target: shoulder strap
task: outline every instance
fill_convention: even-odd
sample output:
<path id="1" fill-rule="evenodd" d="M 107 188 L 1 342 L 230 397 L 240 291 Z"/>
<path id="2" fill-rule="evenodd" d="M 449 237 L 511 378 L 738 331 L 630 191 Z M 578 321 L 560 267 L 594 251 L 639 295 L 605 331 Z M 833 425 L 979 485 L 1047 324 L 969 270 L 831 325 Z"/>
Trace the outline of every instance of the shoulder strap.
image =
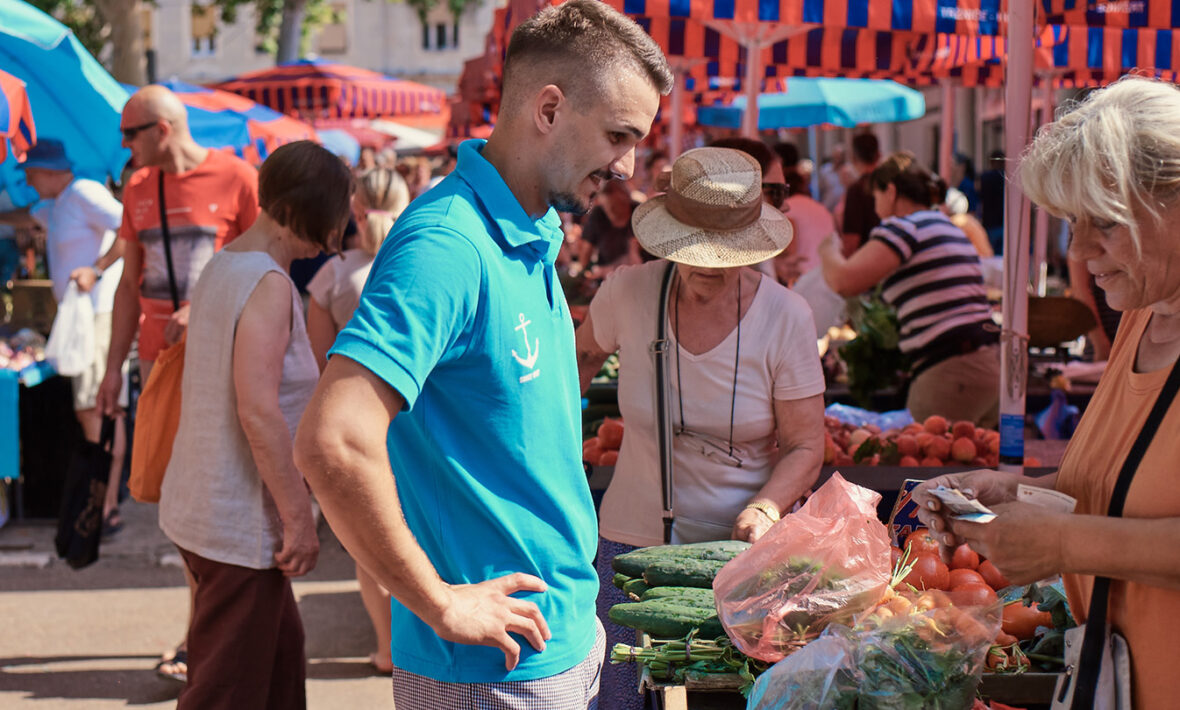
<path id="1" fill-rule="evenodd" d="M 1092 708 L 1106 639 L 1107 619 L 1111 579 L 1107 577 L 1095 577 L 1078 668 L 1077 682 L 1072 709 L 1077 710 L 1088 710 Z M 1111 517 L 1121 517 L 1131 481 L 1143 457 L 1180 387 L 1180 358 L 1174 365 L 1123 465 L 1112 493 L 1107 515 Z"/>
<path id="2" fill-rule="evenodd" d="M 165 199 L 164 178 L 164 171 L 160 169 L 158 175 L 158 199 L 160 215 L 160 225 L 169 281 L 170 293 L 174 311 L 180 310 L 180 298 L 173 263 Z"/>
<path id="3" fill-rule="evenodd" d="M 668 370 L 670 345 L 667 335 L 667 315 L 669 296 L 675 271 L 675 263 L 669 261 L 662 277 L 657 315 L 656 339 L 649 345 L 654 361 L 656 427 L 660 461 L 665 545 L 670 543 L 674 518 L 673 509 L 673 458 L 672 454 L 673 440 L 669 401 L 670 386 Z"/>

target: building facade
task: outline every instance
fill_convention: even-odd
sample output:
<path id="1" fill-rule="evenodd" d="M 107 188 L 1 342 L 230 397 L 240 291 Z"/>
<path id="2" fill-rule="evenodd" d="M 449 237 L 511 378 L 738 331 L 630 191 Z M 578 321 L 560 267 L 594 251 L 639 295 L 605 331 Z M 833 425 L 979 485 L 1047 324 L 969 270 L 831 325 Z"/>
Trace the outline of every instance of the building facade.
<path id="1" fill-rule="evenodd" d="M 396 0 L 327 0 L 340 21 L 318 29 L 310 39 L 307 56 L 374 70 L 393 76 L 434 86 L 450 93 L 454 91 L 464 60 L 481 54 L 498 0 L 483 0 L 455 18 L 444 2 L 432 9 L 422 24 L 415 9 Z M 262 50 L 255 29 L 255 16 L 252 6 L 243 5 L 234 24 L 220 23 L 216 9 L 192 0 L 157 0 L 155 7 L 148 10 L 148 48 L 155 50 L 155 76 L 160 80 L 175 78 L 193 83 L 209 83 L 274 65 L 274 56 Z"/>

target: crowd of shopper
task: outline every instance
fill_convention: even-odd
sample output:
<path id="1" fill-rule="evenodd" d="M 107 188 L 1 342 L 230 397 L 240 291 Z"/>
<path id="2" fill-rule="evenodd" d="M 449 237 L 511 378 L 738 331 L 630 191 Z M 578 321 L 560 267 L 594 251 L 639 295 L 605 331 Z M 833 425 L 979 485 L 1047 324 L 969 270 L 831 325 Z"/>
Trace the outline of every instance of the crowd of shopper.
<path id="1" fill-rule="evenodd" d="M 875 292 L 897 311 L 901 350 L 913 362 L 907 405 L 918 420 L 932 414 L 996 424 L 1000 354 L 980 260 L 992 249 L 995 178 L 957 159 L 954 191 L 903 151 L 884 156 L 874 135 L 861 131 L 816 168 L 791 144 L 727 137 L 676 157 L 639 148 L 673 79 L 664 55 L 640 27 L 600 2 L 572 0 L 521 23 L 507 49 L 499 121 L 489 140 L 462 143 L 449 176 L 435 175 L 430 161 L 365 150 L 354 169 L 317 144 L 302 140 L 276 149 L 259 169 L 192 141 L 182 104 L 163 86 L 144 87 L 127 102 L 120 127 L 134 164 L 119 201 L 101 184 L 75 177 L 63 145 L 43 137 L 22 166 L 42 202 L 32 209 L 0 211 L 0 227 L 45 229 L 55 298 L 74 288 L 95 300 L 96 364 L 74 380 L 75 409 L 87 439 L 97 440 L 102 418 L 122 415 L 129 357 L 146 381 L 163 349 L 185 342 L 182 407 L 159 505 L 159 525 L 180 550 L 192 597 L 185 637 L 161 662 L 159 672 L 185 681 L 180 708 L 304 707 L 303 626 L 290 582 L 315 568 L 319 545 L 313 499 L 350 555 L 378 644 L 368 662 L 392 678 L 396 707 L 587 708 L 635 708 L 633 669 L 602 665 L 604 649 L 631 634 L 605 618 L 620 596 L 611 584 L 611 558 L 640 546 L 725 539 L 756 540 L 809 494 L 822 461 L 824 374 L 815 344 L 818 289 L 840 298 Z M 1164 228 L 1176 193 L 1173 150 L 1153 114 L 1179 110 L 1177 90 L 1159 88 L 1132 113 L 1124 81 L 1041 135 L 1024 165 L 1034 198 L 1078 225 L 1071 257 L 1088 268 L 1113 308 L 1129 311 L 1113 347 L 1115 385 L 1101 387 L 1091 410 L 1113 411 L 1123 428 L 1094 431 L 1068 454 L 1054 485 L 1080 498 L 1085 513 L 1101 513 L 1093 461 L 1110 471 L 1176 354 L 1170 242 Z M 1061 543 L 1050 550 L 1010 542 L 1030 538 L 1029 515 L 1013 506 L 986 529 L 945 519 L 935 505 L 922 513 L 946 545 L 968 540 L 1014 579 L 1064 571 L 1071 598 L 1086 599 L 1090 573 L 1107 572 L 1134 603 L 1165 610 L 1174 606 L 1174 570 L 1160 562 L 1117 560 L 1086 544 L 1106 534 L 1137 545 L 1172 528 L 1054 519 Z M 628 427 L 612 482 L 596 511 L 580 463 L 580 396 L 609 355 L 621 359 L 618 397 Z M 1085 153 L 1087 122 L 1119 113 L 1152 141 L 1113 141 L 1099 154 Z M 998 506 L 1014 499 L 1016 479 L 983 473 L 945 479 Z M 662 527 L 660 427 L 667 418 L 677 507 L 674 525 Z M 1116 604 L 1112 616 L 1136 647 L 1163 648 L 1169 637 Z M 1168 520 L 1174 509 L 1142 492 L 1129 500 L 1129 512 Z M 108 535 L 118 531 L 119 462 L 104 511 Z M 327 254 L 301 293 L 291 263 Z M 667 377 L 658 380 L 650 348 L 660 332 L 668 343 Z M 562 289 L 572 281 L 589 305 L 574 319 Z M 9 232 L 0 232 L 0 265 L 10 263 Z M 1165 481 L 1148 478 L 1142 490 L 1165 490 Z M 1123 176 L 1113 198 L 1106 174 Z"/>

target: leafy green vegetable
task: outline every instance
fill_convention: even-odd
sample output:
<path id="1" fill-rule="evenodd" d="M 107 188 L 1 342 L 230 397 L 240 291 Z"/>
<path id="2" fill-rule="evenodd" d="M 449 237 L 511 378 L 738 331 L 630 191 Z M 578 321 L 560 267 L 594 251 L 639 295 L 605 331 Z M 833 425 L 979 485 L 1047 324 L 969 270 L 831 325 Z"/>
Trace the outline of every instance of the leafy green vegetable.
<path id="1" fill-rule="evenodd" d="M 881 299 L 878 292 L 848 300 L 847 306 L 852 326 L 857 334 L 856 338 L 840 347 L 838 352 L 847 369 L 849 392 L 860 406 L 871 408 L 873 393 L 899 384 L 903 375 L 909 368 L 908 359 L 897 349 L 900 338 L 896 311 Z"/>

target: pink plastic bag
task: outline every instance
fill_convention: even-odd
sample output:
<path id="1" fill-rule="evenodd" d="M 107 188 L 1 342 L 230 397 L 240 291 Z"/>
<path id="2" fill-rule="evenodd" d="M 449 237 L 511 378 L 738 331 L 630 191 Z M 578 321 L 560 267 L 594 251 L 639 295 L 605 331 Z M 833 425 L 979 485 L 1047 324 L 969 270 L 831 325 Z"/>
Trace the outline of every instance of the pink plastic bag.
<path id="1" fill-rule="evenodd" d="M 890 578 L 889 536 L 884 525 L 875 518 L 879 494 L 846 481 L 837 472 L 796 512 L 786 516 L 752 546 L 721 568 L 713 584 L 720 621 L 736 646 L 747 656 L 774 663 L 816 637 L 831 622 L 851 624 L 854 616 L 882 598 Z"/>

